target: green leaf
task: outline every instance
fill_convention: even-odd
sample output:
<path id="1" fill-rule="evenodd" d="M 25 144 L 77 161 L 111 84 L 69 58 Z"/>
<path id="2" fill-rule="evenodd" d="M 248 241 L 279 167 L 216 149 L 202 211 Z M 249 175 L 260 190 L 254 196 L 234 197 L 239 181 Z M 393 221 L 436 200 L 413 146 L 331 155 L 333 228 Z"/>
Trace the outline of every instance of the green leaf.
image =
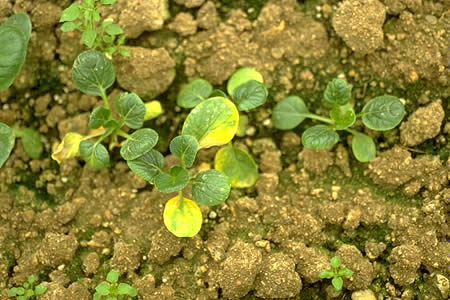
<path id="1" fill-rule="evenodd" d="M 114 37 L 109 35 L 104 35 L 103 37 L 103 41 L 108 44 L 112 44 L 114 41 Z"/>
<path id="2" fill-rule="evenodd" d="M 26 13 L 18 13 L 8 18 L 6 22 L 2 25 L 5 26 L 15 26 L 19 28 L 24 33 L 26 41 L 26 44 L 28 44 L 30 37 L 32 29 L 32 26 L 31 21 L 29 17 Z"/>
<path id="3" fill-rule="evenodd" d="M 168 201 L 165 206 L 163 215 L 164 223 L 168 230 L 176 236 L 179 237 L 192 237 L 196 235 L 200 230 L 202 225 L 203 220 L 201 211 L 197 204 L 193 201 L 189 199 L 182 197 L 180 200 L 180 195 L 178 195 Z"/>
<path id="4" fill-rule="evenodd" d="M 233 95 L 235 89 L 246 82 L 251 80 L 255 80 L 261 83 L 263 83 L 263 77 L 259 72 L 252 68 L 246 67 L 240 69 L 233 74 L 229 80 L 227 84 L 227 90 L 229 95 Z"/>
<path id="5" fill-rule="evenodd" d="M 116 270 L 112 269 L 114 270 L 110 270 L 110 272 L 108 272 L 106 280 L 111 283 L 116 283 L 118 282 L 119 274 Z"/>
<path id="6" fill-rule="evenodd" d="M 15 287 L 11 288 L 8 290 L 8 297 L 13 297 L 18 295 L 17 290 L 17 288 Z"/>
<path id="7" fill-rule="evenodd" d="M 152 149 L 157 143 L 159 138 L 157 132 L 152 129 L 148 128 L 144 128 L 136 131 L 132 134 L 127 139 L 122 146 L 120 150 L 121 156 L 126 160 L 133 160 L 143 155 Z"/>
<path id="8" fill-rule="evenodd" d="M 122 34 L 123 32 L 119 25 L 115 24 L 111 24 L 107 26 L 106 26 L 105 30 L 108 34 L 113 36 Z"/>
<path id="9" fill-rule="evenodd" d="M 101 5 L 110 5 L 116 2 L 116 0 L 101 0 Z"/>
<path id="10" fill-rule="evenodd" d="M 352 277 L 354 273 L 353 272 L 353 271 L 347 268 L 345 268 L 341 270 L 338 273 L 338 275 L 342 276 L 351 277 Z"/>
<path id="11" fill-rule="evenodd" d="M 110 160 L 108 152 L 104 145 L 87 140 L 85 140 L 80 143 L 80 147 L 79 149 L 81 157 L 88 163 L 88 165 L 95 169 L 100 169 L 108 166 Z"/>
<path id="12" fill-rule="evenodd" d="M 22 287 L 18 287 L 16 290 L 17 295 L 24 295 L 25 291 L 26 290 Z"/>
<path id="13" fill-rule="evenodd" d="M 0 122 L 0 168 L 2 167 L 5 162 L 8 158 L 14 146 L 15 138 L 12 130 L 5 124 Z"/>
<path id="14" fill-rule="evenodd" d="M 223 173 L 229 177 L 232 187 L 243 188 L 252 186 L 256 181 L 258 177 L 258 171 L 257 166 L 255 162 L 251 156 L 246 152 L 231 145 L 224 147 L 217 152 L 215 158 L 215 168 Z"/>
<path id="15" fill-rule="evenodd" d="M 316 149 L 322 149 L 327 148 L 335 144 L 339 141 L 339 135 L 331 128 L 325 125 L 318 125 L 311 127 L 304 131 L 302 135 L 302 144 L 307 148 L 318 150 Z"/>
<path id="16" fill-rule="evenodd" d="M 68 32 L 72 31 L 77 28 L 76 24 L 72 22 L 67 22 L 63 24 L 60 29 L 61 29 L 62 32 Z"/>
<path id="17" fill-rule="evenodd" d="M 0 45 L 2 45 L 0 48 L 0 90 L 5 90 L 11 85 L 23 66 L 25 60 L 27 49 L 27 45 L 26 36 L 20 28 L 16 26 L 2 25 L 4 26 L 0 26 Z"/>
<path id="18" fill-rule="evenodd" d="M 137 129 L 142 127 L 144 120 L 146 109 L 145 105 L 138 95 L 134 93 L 122 93 L 115 99 L 115 106 L 117 113 L 121 116 L 124 121 L 125 125 L 133 129 Z"/>
<path id="19" fill-rule="evenodd" d="M 236 133 L 236 136 L 240 137 L 244 137 L 246 134 L 247 127 L 249 122 L 249 119 L 247 115 L 241 114 L 240 113 L 239 120 L 239 124 L 238 129 Z"/>
<path id="20" fill-rule="evenodd" d="M 41 137 L 39 133 L 35 130 L 31 128 L 26 128 L 22 130 L 21 129 L 20 136 L 22 139 L 22 143 L 24 147 L 25 152 L 29 157 L 33 159 L 37 159 L 41 156 L 43 149 L 43 145 L 41 141 Z"/>
<path id="21" fill-rule="evenodd" d="M 155 179 L 154 182 L 155 185 L 159 191 L 165 193 L 169 193 L 179 191 L 183 189 L 188 183 L 190 178 L 187 170 L 179 166 L 175 166 L 171 168 L 171 169 L 169 174 L 161 172 Z"/>
<path id="22" fill-rule="evenodd" d="M 309 112 L 305 104 L 301 98 L 296 96 L 289 96 L 277 104 L 274 109 L 272 115 L 272 120 L 275 128 L 284 130 L 288 130 L 292 129 L 296 127 L 304 120 L 306 116 Z"/>
<path id="23" fill-rule="evenodd" d="M 373 130 L 384 131 L 392 129 L 398 125 L 401 121 L 403 117 L 405 112 L 404 107 L 402 103 L 399 98 L 393 96 L 385 95 L 376 97 L 369 101 L 363 108 L 361 112 L 362 118 L 364 125 Z"/>
<path id="24" fill-rule="evenodd" d="M 93 296 L 93 300 L 99 300 L 103 297 L 97 292 L 95 292 Z"/>
<path id="25" fill-rule="evenodd" d="M 84 44 L 89 48 L 93 48 L 97 35 L 97 34 L 94 30 L 90 29 L 86 29 L 88 30 L 83 31 L 82 35 L 82 39 L 83 43 Z"/>
<path id="26" fill-rule="evenodd" d="M 221 97 L 226 98 L 228 97 L 226 93 L 221 90 L 217 89 L 214 89 L 208 97 L 210 98 L 217 97 Z"/>
<path id="27" fill-rule="evenodd" d="M 122 56 L 129 57 L 131 56 L 130 52 L 127 50 L 129 49 L 121 48 L 120 47 L 119 52 Z"/>
<path id="28" fill-rule="evenodd" d="M 342 289 L 343 285 L 343 279 L 340 277 L 334 277 L 332 280 L 332 284 L 336 291 L 340 291 Z"/>
<path id="29" fill-rule="evenodd" d="M 264 84 L 258 81 L 254 80 L 250 80 L 242 84 L 233 90 L 232 99 L 234 103 L 236 103 L 237 107 L 240 111 L 253 109 L 265 103 L 268 95 L 268 92 Z"/>
<path id="30" fill-rule="evenodd" d="M 319 278 L 323 279 L 324 278 L 330 279 L 331 278 L 335 276 L 333 275 L 335 275 L 333 271 L 328 269 L 329 270 L 322 270 L 319 274 Z"/>
<path id="31" fill-rule="evenodd" d="M 334 79 L 328 83 L 327 87 L 324 93 L 324 101 L 328 104 L 333 106 L 336 105 L 344 105 L 348 103 L 350 99 L 352 87 L 348 85 L 344 80 L 340 79 Z"/>
<path id="32" fill-rule="evenodd" d="M 72 3 L 68 8 L 64 9 L 61 15 L 61 17 L 59 21 L 60 22 L 74 21 L 75 20 L 82 17 L 81 5 L 78 3 Z"/>
<path id="33" fill-rule="evenodd" d="M 227 199 L 229 195 L 231 186 L 229 177 L 223 173 L 217 170 L 206 170 L 198 174 L 193 181 L 192 186 L 192 196 L 194 201 L 199 204 L 208 206 L 212 206 L 217 205 L 221 203 Z"/>
<path id="34" fill-rule="evenodd" d="M 115 74 L 112 62 L 101 52 L 93 50 L 89 50 L 81 53 L 76 59 L 73 66 L 72 73 L 73 80 L 78 88 L 85 94 L 95 96 L 100 96 L 111 86 L 112 86 L 115 80 Z"/>
<path id="35" fill-rule="evenodd" d="M 47 289 L 48 288 L 42 285 L 39 285 L 35 287 L 35 293 L 36 295 L 40 295 L 44 294 Z"/>
<path id="36" fill-rule="evenodd" d="M 375 158 L 376 154 L 376 146 L 374 142 L 370 136 L 360 133 L 356 134 L 354 134 L 352 141 L 352 149 L 353 153 L 359 162 L 367 162 Z"/>
<path id="37" fill-rule="evenodd" d="M 124 283 L 120 283 L 117 288 L 117 293 L 120 295 L 129 295 L 127 296 L 133 297 L 137 296 L 137 290 L 133 287 L 128 284 Z"/>
<path id="38" fill-rule="evenodd" d="M 339 257 L 335 256 L 331 258 L 330 263 L 332 267 L 336 269 L 339 268 L 340 264 L 341 266 L 341 261 Z"/>
<path id="39" fill-rule="evenodd" d="M 211 93 L 213 88 L 211 84 L 207 81 L 203 79 L 195 79 L 190 82 L 185 86 L 183 88 L 178 95 L 177 100 L 177 105 L 186 108 L 192 108 L 201 102 L 208 98 Z"/>
<path id="40" fill-rule="evenodd" d="M 178 136 L 173 139 L 170 144 L 170 150 L 172 154 L 179 158 L 182 163 L 188 168 L 190 168 L 194 162 L 198 149 L 198 142 L 193 136 L 187 135 L 181 135 L 183 136 Z"/>
<path id="41" fill-rule="evenodd" d="M 97 294 L 98 293 L 101 296 L 105 296 L 110 294 L 110 284 L 106 283 L 107 282 L 103 282 L 98 285 L 97 285 L 95 289 Z M 108 274 L 109 276 L 109 273 Z"/>
<path id="42" fill-rule="evenodd" d="M 102 106 L 98 106 L 100 107 L 95 108 L 91 114 L 89 120 L 88 127 L 91 129 L 96 129 L 104 125 L 106 121 L 108 121 L 109 118 L 111 114 L 110 110 Z"/>
<path id="43" fill-rule="evenodd" d="M 95 10 L 93 11 L 92 12 L 93 17 L 94 21 L 95 22 L 99 22 L 100 20 L 100 15 L 99 11 Z"/>
<path id="44" fill-rule="evenodd" d="M 18 296 L 17 299 L 18 300 L 27 300 L 27 298 L 25 296 L 21 295 L 22 296 Z"/>
<path id="45" fill-rule="evenodd" d="M 143 155 L 133 160 L 128 160 L 127 163 L 130 169 L 140 177 L 149 182 L 154 183 L 155 177 L 159 175 L 162 171 L 161 170 L 164 166 L 164 158 L 162 154 L 156 150 L 152 149 Z"/>
<path id="46" fill-rule="evenodd" d="M 353 125 L 356 120 L 356 115 L 353 109 L 349 103 L 347 103 L 347 104 L 339 106 L 335 106 L 330 112 L 330 116 L 333 120 L 335 122 L 334 125 L 337 130 L 343 130 Z"/>
<path id="47" fill-rule="evenodd" d="M 29 289 L 28 289 L 26 290 L 25 291 L 24 295 L 26 298 L 30 298 L 34 296 L 35 295 L 33 290 Z"/>
<path id="48" fill-rule="evenodd" d="M 239 119 L 239 113 L 235 105 L 229 100 L 225 98 L 215 97 L 217 98 L 211 98 L 200 103 L 190 112 L 186 119 L 182 129 L 182 135 L 190 135 L 195 137 L 199 143 L 199 149 L 226 144 L 231 141 L 237 131 Z"/>
<path id="49" fill-rule="evenodd" d="M 29 288 L 30 284 L 27 282 L 26 281 L 23 285 L 24 288 L 27 289 Z"/>

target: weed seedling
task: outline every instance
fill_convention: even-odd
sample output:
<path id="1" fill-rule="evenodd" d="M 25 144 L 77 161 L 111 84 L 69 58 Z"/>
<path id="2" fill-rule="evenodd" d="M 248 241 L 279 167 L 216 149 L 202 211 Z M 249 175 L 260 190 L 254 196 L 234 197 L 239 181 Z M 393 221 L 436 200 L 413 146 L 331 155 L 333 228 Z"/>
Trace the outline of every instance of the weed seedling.
<path id="1" fill-rule="evenodd" d="M 30 275 L 28 278 L 27 282 L 24 283 L 22 287 L 14 287 L 8 290 L 8 297 L 16 297 L 17 300 L 37 299 L 38 297 L 39 296 L 44 294 L 47 288 L 44 286 L 40 284 L 34 287 L 35 282 L 35 278 L 34 275 Z"/>
<path id="2" fill-rule="evenodd" d="M 320 272 L 319 277 L 322 279 L 326 278 L 327 279 L 332 279 L 332 284 L 336 291 L 340 291 L 342 289 L 343 285 L 343 281 L 342 277 L 344 276 L 349 278 L 353 275 L 353 271 L 347 268 L 342 268 L 341 265 L 341 261 L 338 256 L 334 256 L 330 261 L 332 267 L 331 269 L 323 270 Z"/>
<path id="3" fill-rule="evenodd" d="M 327 105 L 331 107 L 330 118 L 323 117 L 309 112 L 304 102 L 300 97 L 294 96 L 287 97 L 275 106 L 272 116 L 273 123 L 276 128 L 286 130 L 292 129 L 296 127 L 306 118 L 317 120 L 328 125 L 316 125 L 305 130 L 302 135 L 302 143 L 306 148 L 315 149 L 322 149 L 327 148 L 335 144 L 340 140 L 337 131 L 344 130 L 353 135 L 352 146 L 353 153 L 358 160 L 362 162 L 367 162 L 373 159 L 376 155 L 376 147 L 374 142 L 370 136 L 350 128 L 355 122 L 357 117 L 361 117 L 364 125 L 370 129 L 378 131 L 386 131 L 394 128 L 400 123 L 405 113 L 403 104 L 397 97 L 386 95 L 373 98 L 365 105 L 360 113 L 356 114 L 352 106 L 349 102 L 351 97 L 351 87 L 347 85 L 345 81 L 340 79 L 334 79 L 328 85 L 323 96 L 323 100 Z"/>
<path id="4" fill-rule="evenodd" d="M 101 18 L 99 8 L 102 6 L 110 5 L 116 2 L 116 0 L 84 0 L 80 3 L 74 3 L 64 10 L 63 11 L 59 22 L 64 24 L 60 28 L 64 32 L 69 32 L 75 30 L 82 32 L 82 43 L 91 49 L 98 49 L 110 56 L 110 57 L 117 51 L 124 56 L 130 56 L 129 50 L 119 47 L 125 43 L 125 37 L 122 30 L 119 25 L 113 23 L 112 19 L 105 19 L 99 24 Z"/>
<path id="5" fill-rule="evenodd" d="M 137 290 L 129 284 L 123 283 L 118 283 L 119 275 L 117 271 L 111 270 L 107 275 L 107 282 L 103 282 L 97 285 L 95 289 L 96 291 L 94 294 L 93 299 L 96 300 L 104 299 L 109 300 L 119 300 L 124 299 L 133 298 L 137 296 Z"/>

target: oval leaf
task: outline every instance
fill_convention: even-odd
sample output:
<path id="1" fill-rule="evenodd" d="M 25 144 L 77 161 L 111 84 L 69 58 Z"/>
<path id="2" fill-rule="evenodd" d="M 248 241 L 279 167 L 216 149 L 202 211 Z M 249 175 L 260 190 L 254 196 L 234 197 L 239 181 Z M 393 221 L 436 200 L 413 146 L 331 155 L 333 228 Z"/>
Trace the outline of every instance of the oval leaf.
<path id="1" fill-rule="evenodd" d="M 157 144 L 158 140 L 158 136 L 157 132 L 152 129 L 145 128 L 143 129 L 139 129 L 129 136 L 122 146 L 120 150 L 121 156 L 126 160 L 133 160 L 143 155 L 149 151 Z"/>
<path id="2" fill-rule="evenodd" d="M 37 159 L 40 157 L 43 150 L 43 145 L 41 141 L 41 137 L 39 133 L 35 130 L 31 128 L 26 128 L 22 130 L 21 129 L 20 135 L 24 149 L 26 153 L 29 157 L 33 159 Z"/>
<path id="3" fill-rule="evenodd" d="M 110 284 L 106 283 L 107 282 L 103 282 L 99 284 L 98 284 L 95 289 L 98 294 L 102 296 L 105 296 L 110 294 Z"/>
<path id="4" fill-rule="evenodd" d="M 177 237 L 193 237 L 200 231 L 203 219 L 200 209 L 197 204 L 193 201 L 189 199 L 185 198 L 180 199 L 178 194 L 177 196 L 171 199 L 167 202 L 165 206 L 163 215 L 164 223 L 167 229 Z"/>
<path id="5" fill-rule="evenodd" d="M 348 103 L 350 99 L 352 87 L 348 85 L 344 80 L 340 79 L 334 79 L 328 83 L 327 87 L 324 93 L 324 101 L 328 104 L 333 106 L 338 105 L 344 105 Z"/>
<path id="6" fill-rule="evenodd" d="M 268 95 L 268 92 L 264 84 L 258 81 L 254 80 L 250 80 L 241 85 L 234 89 L 232 96 L 233 102 L 236 103 L 237 108 L 241 111 L 245 110 L 249 110 L 257 107 L 265 103 Z"/>
<path id="7" fill-rule="evenodd" d="M 198 141 L 193 136 L 185 135 L 181 135 L 183 136 L 178 136 L 173 139 L 170 144 L 170 150 L 172 154 L 179 158 L 182 163 L 189 169 L 192 165 L 196 156 L 198 148 Z"/>
<path id="8" fill-rule="evenodd" d="M 263 83 L 264 82 L 263 77 L 259 72 L 252 68 L 246 67 L 240 69 L 233 74 L 229 80 L 227 84 L 227 90 L 229 95 L 233 95 L 235 89 L 246 82 L 251 80 L 255 80 L 261 83 Z"/>
<path id="9" fill-rule="evenodd" d="M 186 108 L 190 108 L 194 107 L 201 102 L 208 98 L 211 93 L 213 89 L 212 85 L 207 81 L 203 79 L 195 79 L 187 84 L 179 93 L 177 99 L 177 104 L 182 107 Z"/>
<path id="10" fill-rule="evenodd" d="M 343 130 L 353 125 L 356 120 L 356 115 L 353 109 L 349 103 L 347 103 L 347 104 L 339 106 L 335 106 L 330 112 L 330 116 L 333 120 L 335 123 L 334 122 L 334 127 L 338 130 Z"/>
<path id="11" fill-rule="evenodd" d="M 352 141 L 352 149 L 353 153 L 359 162 L 368 162 L 374 158 L 375 158 L 376 154 L 376 147 L 374 142 L 370 136 L 360 133 L 356 134 L 354 134 Z"/>
<path id="12" fill-rule="evenodd" d="M 343 279 L 340 277 L 334 277 L 332 280 L 332 284 L 336 291 L 340 291 L 342 289 L 343 285 Z"/>
<path id="13" fill-rule="evenodd" d="M 322 149 L 327 148 L 337 143 L 339 139 L 339 135 L 331 128 L 327 126 L 323 125 L 317 125 L 312 127 L 311 127 L 304 131 L 302 135 L 302 142 L 304 146 L 310 149 Z"/>
<path id="14" fill-rule="evenodd" d="M 25 37 L 26 44 L 28 44 L 30 37 L 32 29 L 32 26 L 31 21 L 29 17 L 26 13 L 18 13 L 8 18 L 6 22 L 2 25 L 4 26 L 7 25 L 11 26 L 15 26 L 19 28 L 24 33 Z"/>
<path id="15" fill-rule="evenodd" d="M 76 156 L 79 155 L 79 147 L 81 142 L 83 138 L 83 136 L 79 134 L 74 132 L 69 132 L 71 133 L 66 134 L 63 139 L 61 143 L 57 146 L 56 150 L 52 153 L 51 157 L 55 160 L 60 164 L 62 160 L 71 158 Z"/>
<path id="16" fill-rule="evenodd" d="M 14 146 L 14 144 L 15 140 L 14 135 L 10 127 L 5 124 L 0 122 L 0 168 L 2 167 L 4 163 L 8 158 Z"/>
<path id="17" fill-rule="evenodd" d="M 219 170 L 229 177 L 232 187 L 243 188 L 252 186 L 256 181 L 258 177 L 258 171 L 257 166 L 255 162 L 251 156 L 246 152 L 236 147 L 230 145 L 221 149 L 216 153 L 215 160 L 215 169 Z"/>
<path id="18" fill-rule="evenodd" d="M 296 127 L 304 120 L 306 116 L 309 112 L 306 106 L 301 98 L 296 96 L 289 96 L 277 104 L 274 109 L 272 115 L 272 120 L 274 124 L 275 128 L 279 129 L 286 130 L 292 129 Z"/>
<path id="19" fill-rule="evenodd" d="M 109 110 L 102 106 L 95 108 L 91 114 L 89 119 L 88 126 L 91 129 L 96 129 L 104 125 L 108 120 L 111 114 L 110 110 Z"/>
<path id="20" fill-rule="evenodd" d="M 106 279 L 108 282 L 113 283 L 117 283 L 119 278 L 119 274 L 118 271 L 117 271 L 113 269 L 109 272 L 108 273 Z"/>
<path id="21" fill-rule="evenodd" d="M 154 184 L 155 177 L 159 175 L 163 171 L 161 170 L 164 166 L 164 158 L 162 154 L 156 150 L 152 149 L 143 155 L 133 160 L 128 160 L 127 163 L 130 169 L 140 177 L 149 182 Z"/>
<path id="22" fill-rule="evenodd" d="M 402 103 L 399 98 L 392 96 L 387 95 L 376 97 L 369 101 L 363 108 L 361 112 L 363 123 L 369 128 L 373 130 L 384 131 L 389 130 L 397 126 L 401 121 L 403 117 L 405 112 L 404 107 Z"/>
<path id="23" fill-rule="evenodd" d="M 192 196 L 194 201 L 199 204 L 208 206 L 212 206 L 217 205 L 221 203 L 227 199 L 229 195 L 231 186 L 229 177 L 223 173 L 217 170 L 205 170 L 207 171 L 200 172 L 195 178 L 192 184 Z"/>
<path id="24" fill-rule="evenodd" d="M 102 96 L 102 93 L 114 83 L 115 79 L 115 71 L 112 62 L 101 52 L 93 50 L 89 50 L 81 53 L 76 59 L 73 65 L 72 74 L 73 80 L 80 91 L 88 95 L 98 96 Z"/>
<path id="25" fill-rule="evenodd" d="M 87 140 L 85 140 L 80 143 L 80 154 L 83 159 L 88 163 L 88 165 L 95 169 L 100 169 L 108 166 L 109 162 L 109 154 L 107 150 L 104 145 Z"/>
<path id="26" fill-rule="evenodd" d="M 144 103 L 139 97 L 139 96 L 134 93 L 122 93 L 116 98 L 115 103 L 115 107 L 117 112 L 122 118 L 127 126 L 133 129 L 137 129 L 143 126 L 144 119 L 146 112 L 146 108 Z"/>
<path id="27" fill-rule="evenodd" d="M 135 297 L 137 295 L 137 291 L 136 288 L 133 287 L 128 284 L 124 283 L 119 283 L 118 288 L 117 286 L 117 291 L 118 295 L 127 295 L 131 297 Z"/>
<path id="28" fill-rule="evenodd" d="M 159 191 L 165 193 L 169 193 L 179 191 L 183 189 L 188 183 L 190 178 L 187 170 L 179 166 L 175 166 L 171 168 L 171 169 L 169 174 L 161 172 L 158 176 L 155 177 L 154 183 Z"/>
<path id="29" fill-rule="evenodd" d="M 18 26 L 6 26 L 4 25 L 0 27 L 0 48 L 0 90 L 7 89 L 13 82 L 20 71 L 25 60 L 27 49 L 27 45 L 26 36 Z"/>
<path id="30" fill-rule="evenodd" d="M 82 15 L 81 6 L 79 3 L 74 3 L 62 11 L 61 17 L 59 21 L 60 22 L 73 21 L 79 18 L 81 18 Z"/>
<path id="31" fill-rule="evenodd" d="M 198 104 L 188 115 L 182 129 L 182 135 L 190 135 L 196 138 L 199 143 L 199 149 L 226 144 L 233 138 L 238 128 L 239 118 L 239 114 L 235 105 L 229 100 L 225 98 L 218 97 L 214 98 L 211 98 Z"/>

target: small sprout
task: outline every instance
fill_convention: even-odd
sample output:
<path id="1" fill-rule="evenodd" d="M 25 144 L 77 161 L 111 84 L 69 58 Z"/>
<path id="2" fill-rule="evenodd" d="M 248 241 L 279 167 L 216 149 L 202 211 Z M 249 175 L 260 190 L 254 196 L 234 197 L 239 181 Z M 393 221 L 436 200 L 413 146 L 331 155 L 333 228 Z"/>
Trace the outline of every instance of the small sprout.
<path id="1" fill-rule="evenodd" d="M 341 260 L 336 256 L 335 256 L 331 258 L 330 262 L 332 269 L 330 269 L 322 270 L 319 275 L 319 278 L 324 279 L 324 278 L 328 279 L 332 279 L 332 284 L 336 291 L 340 291 L 342 289 L 343 285 L 343 279 L 342 277 L 344 276 L 349 278 L 353 276 L 353 271 L 347 268 L 342 268 L 341 265 Z"/>
<path id="2" fill-rule="evenodd" d="M 33 274 L 28 277 L 28 281 L 24 283 L 22 287 L 14 287 L 9 289 L 8 292 L 8 297 L 16 297 L 17 300 L 21 300 L 36 299 L 40 296 L 44 294 L 47 289 L 46 287 L 40 284 L 39 284 L 35 286 L 36 280 Z"/>
<path id="3" fill-rule="evenodd" d="M 137 295 L 137 290 L 129 284 L 123 283 L 119 283 L 119 273 L 115 270 L 111 270 L 107 275 L 107 282 L 103 282 L 97 285 L 95 289 L 96 291 L 94 294 L 93 299 L 96 300 L 104 299 L 107 300 L 118 300 L 122 299 L 135 298 Z"/>

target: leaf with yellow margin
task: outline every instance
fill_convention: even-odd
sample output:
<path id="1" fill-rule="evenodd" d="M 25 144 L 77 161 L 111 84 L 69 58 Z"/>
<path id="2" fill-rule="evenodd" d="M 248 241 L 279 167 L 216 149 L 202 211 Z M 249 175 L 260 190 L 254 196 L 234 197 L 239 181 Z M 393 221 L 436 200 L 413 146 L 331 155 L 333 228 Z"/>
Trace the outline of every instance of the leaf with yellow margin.
<path id="1" fill-rule="evenodd" d="M 199 149 L 223 145 L 231 141 L 237 131 L 239 123 L 239 113 L 235 105 L 229 100 L 223 97 L 214 97 L 200 103 L 189 113 L 183 126 L 182 135 L 190 135 L 195 137 L 199 143 Z"/>
<path id="2" fill-rule="evenodd" d="M 196 235 L 200 230 L 202 225 L 202 216 L 201 211 L 197 204 L 193 201 L 189 199 L 182 197 L 180 200 L 180 195 L 178 195 L 167 202 L 165 206 L 163 215 L 164 223 L 167 229 L 177 237 L 192 237 Z"/>
<path id="3" fill-rule="evenodd" d="M 74 132 L 69 132 L 71 133 L 66 134 L 63 139 L 61 143 L 57 146 L 56 150 L 52 153 L 51 157 L 55 160 L 60 164 L 62 160 L 71 158 L 79 155 L 79 148 L 80 144 L 84 137 L 83 136 L 79 134 Z"/>

